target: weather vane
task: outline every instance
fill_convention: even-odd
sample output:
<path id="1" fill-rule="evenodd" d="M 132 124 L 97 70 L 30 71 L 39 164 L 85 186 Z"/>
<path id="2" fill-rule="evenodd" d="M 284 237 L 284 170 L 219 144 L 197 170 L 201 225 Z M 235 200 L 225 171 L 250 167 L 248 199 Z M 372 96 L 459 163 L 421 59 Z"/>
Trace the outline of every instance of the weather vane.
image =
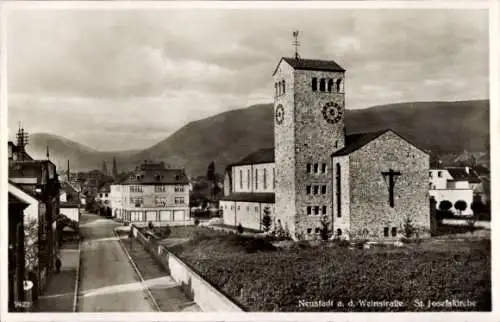
<path id="1" fill-rule="evenodd" d="M 299 35 L 299 31 L 297 30 L 298 31 L 293 31 L 293 35 L 294 39 L 293 41 L 293 45 L 295 49 L 295 59 L 299 59 L 300 57 L 298 52 L 298 48 L 300 45 L 300 43 L 298 39 Z"/>

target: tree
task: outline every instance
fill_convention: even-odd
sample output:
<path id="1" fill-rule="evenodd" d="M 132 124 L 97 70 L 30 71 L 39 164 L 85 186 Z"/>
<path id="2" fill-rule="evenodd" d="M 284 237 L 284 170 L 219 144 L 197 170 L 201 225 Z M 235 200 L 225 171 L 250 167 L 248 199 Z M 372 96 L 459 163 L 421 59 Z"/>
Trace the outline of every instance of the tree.
<path id="1" fill-rule="evenodd" d="M 321 226 L 320 235 L 322 239 L 323 240 L 325 241 L 329 239 L 330 235 L 329 223 L 326 216 L 323 216 L 321 219 Z"/>
<path id="2" fill-rule="evenodd" d="M 213 182 L 215 178 L 215 165 L 213 161 L 208 165 L 206 177 L 210 182 Z"/>
<path id="3" fill-rule="evenodd" d="M 462 210 L 463 212 L 467 207 L 467 203 L 463 200 L 459 200 L 455 202 L 454 207 L 458 210 L 460 215 L 462 214 Z"/>
<path id="4" fill-rule="evenodd" d="M 102 166 L 102 173 L 105 175 L 107 175 L 107 168 L 106 161 L 103 161 Z"/>
<path id="5" fill-rule="evenodd" d="M 112 170 L 112 175 L 115 180 L 118 176 L 118 172 L 117 167 L 116 158 L 114 155 L 113 159 Z"/>
<path id="6" fill-rule="evenodd" d="M 470 207 L 474 214 L 475 215 L 479 214 L 483 212 L 484 212 L 484 205 L 482 201 L 480 196 L 474 196 L 473 202 L 472 202 Z"/>
<path id="7" fill-rule="evenodd" d="M 264 228 L 264 231 L 269 231 L 272 223 L 272 220 L 270 215 L 270 211 L 269 207 L 265 207 L 264 210 L 264 215 L 262 219 L 262 224 Z"/>
<path id="8" fill-rule="evenodd" d="M 216 180 L 215 165 L 213 161 L 209 164 L 209 165 L 207 169 L 206 179 L 211 183 L 209 188 L 210 198 L 213 199 L 215 198 L 214 188 L 216 185 Z"/>
<path id="9" fill-rule="evenodd" d="M 403 227 L 404 234 L 406 238 L 411 238 L 416 232 L 416 228 L 413 223 L 413 222 L 409 216 L 407 217 L 406 217 Z"/>
<path id="10" fill-rule="evenodd" d="M 442 211 L 448 211 L 452 208 L 453 204 L 450 201 L 446 200 L 442 200 L 439 204 L 439 209 Z"/>

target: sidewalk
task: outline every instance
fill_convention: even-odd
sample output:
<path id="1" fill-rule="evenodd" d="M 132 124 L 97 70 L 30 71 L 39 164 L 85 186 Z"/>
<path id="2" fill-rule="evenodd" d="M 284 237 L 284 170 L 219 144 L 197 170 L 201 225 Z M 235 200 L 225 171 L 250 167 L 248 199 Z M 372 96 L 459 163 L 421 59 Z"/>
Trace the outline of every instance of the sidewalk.
<path id="1" fill-rule="evenodd" d="M 162 312 L 197 312 L 201 310 L 196 303 L 188 299 L 178 284 L 168 274 L 145 248 L 138 241 L 134 239 L 131 246 L 130 241 L 127 236 L 121 235 L 120 241 L 128 253 L 135 264 L 145 283 L 158 305 Z"/>
<path id="2" fill-rule="evenodd" d="M 60 273 L 55 272 L 50 276 L 44 289 L 43 295 L 40 296 L 35 306 L 34 312 L 73 312 L 74 308 L 73 309 L 76 292 L 75 290 L 79 261 L 79 251 L 78 242 L 69 243 L 63 244 L 60 250 L 60 258 L 62 263 Z"/>

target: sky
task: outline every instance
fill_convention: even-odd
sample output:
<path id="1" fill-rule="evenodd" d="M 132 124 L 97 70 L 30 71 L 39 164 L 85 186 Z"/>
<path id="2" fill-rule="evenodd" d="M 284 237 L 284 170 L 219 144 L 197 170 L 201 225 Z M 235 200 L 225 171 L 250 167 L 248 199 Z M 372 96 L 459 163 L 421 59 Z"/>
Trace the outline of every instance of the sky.
<path id="1" fill-rule="evenodd" d="M 293 56 L 292 31 L 300 30 L 300 57 L 333 60 L 346 69 L 346 109 L 356 109 L 397 102 L 418 101 L 488 99 L 488 11 L 478 9 L 313 9 L 269 8 L 254 9 L 190 8 L 168 8 L 117 10 L 32 8 L 10 11 L 7 17 L 7 48 L 8 120 L 9 136 L 13 136 L 20 122 L 31 133 L 45 132 L 59 135 L 99 150 L 122 150 L 146 148 L 164 139 L 189 122 L 230 110 L 273 101 L 272 73 L 281 56 Z"/>

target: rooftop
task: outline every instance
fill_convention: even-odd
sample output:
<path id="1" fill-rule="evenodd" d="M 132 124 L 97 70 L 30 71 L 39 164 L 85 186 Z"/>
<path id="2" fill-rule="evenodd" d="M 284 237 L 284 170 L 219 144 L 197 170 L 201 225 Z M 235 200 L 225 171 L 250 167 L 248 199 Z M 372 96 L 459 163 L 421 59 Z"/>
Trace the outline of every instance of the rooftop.
<path id="1" fill-rule="evenodd" d="M 180 184 L 184 185 L 189 183 L 188 179 L 183 169 L 158 169 L 160 168 L 153 169 L 149 169 L 137 170 L 132 174 L 125 180 L 119 183 L 126 185 L 130 185 L 167 184 Z"/>
<path id="2" fill-rule="evenodd" d="M 252 164 L 267 163 L 273 163 L 274 161 L 274 146 L 273 148 L 261 149 L 254 152 L 248 155 L 239 161 L 232 164 L 229 166 L 242 165 Z"/>
<path id="3" fill-rule="evenodd" d="M 221 200 L 231 201 L 252 202 L 271 203 L 275 203 L 275 193 L 254 193 L 240 192 L 238 193 L 233 193 L 227 196 L 224 196 Z"/>
<path id="4" fill-rule="evenodd" d="M 339 66 L 335 61 L 331 60 L 307 59 L 301 58 L 282 57 L 278 65 L 278 67 L 282 60 L 286 62 L 292 67 L 297 70 L 305 70 L 326 71 L 336 71 L 343 72 L 346 70 Z M 273 73 L 273 76 L 276 72 L 277 68 Z"/>
<path id="5" fill-rule="evenodd" d="M 361 148 L 381 135 L 387 132 L 392 132 L 404 140 L 426 153 L 428 153 L 423 149 L 417 146 L 412 142 L 408 139 L 401 135 L 395 132 L 390 129 L 387 129 L 378 131 L 375 132 L 357 133 L 346 135 L 345 142 L 345 147 L 338 151 L 333 153 L 331 157 L 339 156 L 343 156 L 348 155 L 357 150 Z"/>

